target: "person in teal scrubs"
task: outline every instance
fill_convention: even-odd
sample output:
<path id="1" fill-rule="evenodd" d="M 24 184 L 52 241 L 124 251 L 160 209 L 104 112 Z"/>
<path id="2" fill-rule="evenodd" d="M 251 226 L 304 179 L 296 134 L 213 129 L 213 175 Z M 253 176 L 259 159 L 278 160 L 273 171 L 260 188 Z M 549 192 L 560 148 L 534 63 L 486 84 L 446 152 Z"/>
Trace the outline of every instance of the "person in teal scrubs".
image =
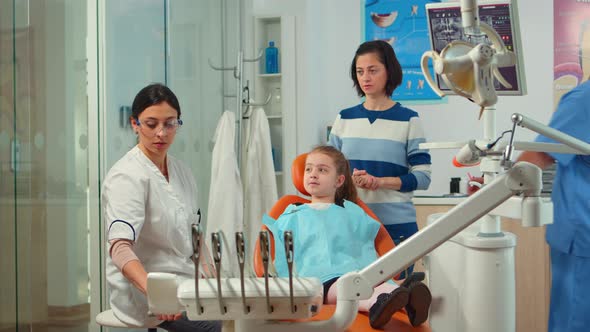
<path id="1" fill-rule="evenodd" d="M 583 155 L 535 152 L 526 151 L 521 154 L 518 161 L 527 161 L 535 164 L 543 169 L 557 161 L 557 167 L 553 186 L 552 197 L 554 214 L 553 224 L 546 227 L 546 239 L 551 251 L 551 271 L 552 281 L 548 331 L 553 332 L 590 330 L 590 253 L 590 156 Z M 590 144 L 590 82 L 586 81 L 563 96 L 550 121 L 549 126 Z M 555 143 L 555 141 L 539 135 L 535 141 Z"/>

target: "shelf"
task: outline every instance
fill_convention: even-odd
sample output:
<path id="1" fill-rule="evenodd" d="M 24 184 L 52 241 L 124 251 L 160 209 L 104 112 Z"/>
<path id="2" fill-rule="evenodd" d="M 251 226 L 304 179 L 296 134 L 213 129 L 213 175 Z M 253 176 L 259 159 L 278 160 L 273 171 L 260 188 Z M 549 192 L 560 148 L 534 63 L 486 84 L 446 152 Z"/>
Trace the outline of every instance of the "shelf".
<path id="1" fill-rule="evenodd" d="M 257 76 L 261 78 L 279 78 L 281 77 L 281 73 L 273 73 L 271 74 L 258 74 Z"/>
<path id="2" fill-rule="evenodd" d="M 283 165 L 276 169 L 275 176 L 279 196 L 295 193 L 291 185 L 290 168 L 286 167 L 296 156 L 296 128 L 295 124 L 296 116 L 296 85 L 295 74 L 296 70 L 295 57 L 296 53 L 295 42 L 295 16 L 255 16 L 254 21 L 254 43 L 253 50 L 266 50 L 270 41 L 274 41 L 274 45 L 279 49 L 279 73 L 267 73 L 264 58 L 250 74 L 254 80 L 254 86 L 253 90 L 255 100 L 263 100 L 271 94 L 271 102 L 264 107 L 269 126 L 271 145 L 275 151 L 277 160 L 273 159 L 275 165 Z"/>

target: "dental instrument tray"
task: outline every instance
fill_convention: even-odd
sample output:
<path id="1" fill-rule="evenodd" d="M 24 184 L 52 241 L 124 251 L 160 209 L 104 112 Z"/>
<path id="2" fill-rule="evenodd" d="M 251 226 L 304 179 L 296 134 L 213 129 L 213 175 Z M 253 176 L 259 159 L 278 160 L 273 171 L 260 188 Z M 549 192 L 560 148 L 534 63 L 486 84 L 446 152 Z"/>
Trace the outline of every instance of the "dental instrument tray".
<path id="1" fill-rule="evenodd" d="M 185 280 L 178 285 L 177 297 L 184 310 L 186 310 L 188 318 L 192 320 L 276 319 L 290 319 L 309 318 L 318 313 L 323 300 L 322 284 L 318 278 L 293 277 L 291 292 L 289 278 L 270 277 L 268 281 L 268 299 L 271 306 L 267 306 L 267 296 L 265 278 L 244 278 L 244 291 L 242 293 L 241 278 L 220 278 L 221 282 L 217 284 L 216 278 L 199 279 L 198 291 L 200 310 L 197 309 L 194 280 Z M 221 285 L 221 292 L 218 292 L 218 284 Z"/>

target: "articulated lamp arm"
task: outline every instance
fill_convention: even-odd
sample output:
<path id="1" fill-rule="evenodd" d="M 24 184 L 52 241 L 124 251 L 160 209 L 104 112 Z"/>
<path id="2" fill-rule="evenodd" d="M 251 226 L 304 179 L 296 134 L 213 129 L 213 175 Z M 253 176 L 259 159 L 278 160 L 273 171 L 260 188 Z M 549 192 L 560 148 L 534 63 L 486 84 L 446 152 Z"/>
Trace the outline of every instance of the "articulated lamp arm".
<path id="1" fill-rule="evenodd" d="M 356 316 L 357 305 L 351 305 L 359 300 L 368 299 L 373 292 L 373 288 L 384 282 L 403 270 L 413 262 L 422 257 L 489 212 L 515 194 L 522 194 L 526 196 L 539 196 L 542 186 L 541 171 L 537 166 L 524 162 L 520 162 L 451 210 L 447 214 L 397 246 L 391 251 L 361 271 L 349 273 L 340 278 L 337 284 L 338 290 L 336 311 L 331 320 Z"/>
<path id="2" fill-rule="evenodd" d="M 518 113 L 514 113 L 511 118 L 514 124 L 528 129 L 566 145 L 576 150 L 578 154 L 590 155 L 590 144 L 587 143 L 541 123 Z"/>
<path id="3" fill-rule="evenodd" d="M 525 162 L 519 162 L 512 168 L 481 189 L 463 202 L 452 209 L 444 216 L 411 237 L 361 271 L 347 273 L 337 281 L 337 304 L 334 314 L 329 320 L 308 322 L 294 322 L 265 321 L 263 327 L 255 321 L 244 320 L 235 322 L 244 330 L 274 331 L 279 330 L 283 332 L 312 331 L 341 332 L 349 328 L 357 315 L 359 300 L 368 299 L 373 293 L 374 288 L 392 277 L 404 269 L 416 260 L 422 257 L 499 205 L 515 194 L 522 194 L 526 196 L 539 196 L 542 187 L 541 178 L 541 170 L 535 165 Z"/>
<path id="4" fill-rule="evenodd" d="M 243 320 L 235 323 L 245 330 L 273 331 L 278 330 L 283 332 L 312 331 L 341 332 L 350 327 L 358 313 L 358 301 L 370 298 L 374 291 L 374 288 L 403 270 L 413 262 L 422 257 L 485 215 L 515 194 L 522 194 L 528 197 L 535 197 L 539 195 L 542 187 L 541 170 L 535 165 L 525 162 L 519 162 L 506 172 L 452 209 L 444 216 L 400 244 L 392 250 L 362 270 L 345 274 L 337 281 L 337 305 L 333 315 L 329 320 L 320 321 L 291 323 L 276 321 L 264 321 L 264 328 L 254 321 Z M 530 223 L 530 226 L 542 226 L 538 223 Z M 540 214 L 533 211 L 532 215 L 536 216 Z M 532 205 L 533 209 L 540 205 Z"/>

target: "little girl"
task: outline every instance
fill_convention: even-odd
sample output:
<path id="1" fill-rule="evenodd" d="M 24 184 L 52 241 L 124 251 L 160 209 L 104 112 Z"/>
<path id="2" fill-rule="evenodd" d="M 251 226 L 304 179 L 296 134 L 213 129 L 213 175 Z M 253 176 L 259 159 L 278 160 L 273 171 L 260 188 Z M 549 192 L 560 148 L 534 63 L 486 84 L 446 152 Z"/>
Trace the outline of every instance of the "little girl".
<path id="1" fill-rule="evenodd" d="M 311 196 L 311 203 L 300 205 L 289 205 L 277 221 L 265 215 L 263 222 L 274 235 L 275 245 L 275 266 L 280 277 L 288 277 L 288 271 L 284 250 L 283 235 L 285 231 L 292 231 L 295 251 L 294 265 L 300 277 L 318 277 L 324 285 L 324 302 L 328 304 L 336 303 L 336 288 L 334 284 L 340 276 L 351 271 L 360 270 L 378 259 L 374 241 L 381 224 L 367 215 L 362 208 L 355 204 L 357 197 L 348 162 L 341 152 L 330 146 L 318 146 L 307 155 L 304 177 L 304 187 Z M 376 287 L 372 297 L 359 303 L 359 311 L 368 312 L 371 326 L 380 330 L 386 325 L 395 312 L 405 307 L 412 325 L 417 326 L 426 321 L 431 300 L 431 295 L 426 285 L 422 283 L 425 274 L 414 273 L 400 286 L 390 281 Z"/>

